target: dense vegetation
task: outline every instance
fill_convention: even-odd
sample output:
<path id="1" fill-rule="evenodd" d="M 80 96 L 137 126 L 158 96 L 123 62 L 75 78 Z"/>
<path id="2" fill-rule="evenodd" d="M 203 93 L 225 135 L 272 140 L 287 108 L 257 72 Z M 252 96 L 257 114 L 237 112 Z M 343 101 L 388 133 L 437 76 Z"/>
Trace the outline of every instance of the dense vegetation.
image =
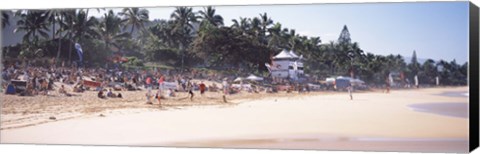
<path id="1" fill-rule="evenodd" d="M 197 12 L 188 7 L 177 7 L 168 20 L 162 19 L 150 20 L 148 10 L 141 8 L 126 8 L 118 13 L 108 9 L 103 17 L 97 18 L 89 16 L 89 11 L 99 11 L 102 9 L 57 10 L 20 10 L 13 13 L 21 19 L 16 23 L 9 23 L 10 16 L 6 12 L 2 12 L 2 28 L 7 25 L 16 24 L 16 30 L 25 32 L 22 43 L 16 45 L 4 47 L 2 55 L 8 59 L 40 59 L 37 57 L 55 58 L 57 66 L 63 61 L 70 63 L 78 59 L 74 46 L 75 42 L 81 44 L 85 52 L 84 56 L 86 67 L 103 66 L 107 63 L 115 62 L 115 55 L 122 55 L 129 60 L 123 65 L 134 66 L 143 66 L 147 63 L 172 67 L 176 69 L 201 67 L 218 70 L 236 70 L 243 73 L 268 74 L 264 64 L 270 62 L 272 56 L 278 53 L 283 49 L 293 50 L 305 58 L 305 72 L 312 77 L 324 78 L 330 76 L 343 75 L 348 76 L 353 75 L 371 84 L 382 84 L 389 73 L 403 73 L 411 81 L 414 75 L 418 75 L 423 83 L 434 84 L 436 75 L 440 77 L 441 83 L 447 85 L 464 85 L 467 81 L 468 64 L 458 64 L 454 61 L 436 61 L 429 59 L 422 64 L 418 62 L 414 50 L 411 62 L 407 64 L 401 55 L 377 55 L 363 51 L 356 42 L 352 42 L 347 26 L 344 27 L 337 42 L 322 42 L 319 36 L 305 36 L 297 34 L 295 29 L 282 27 L 281 23 L 276 22 L 266 13 L 262 13 L 255 17 L 241 18 L 232 20 L 233 25 L 225 25 L 222 16 L 216 13 L 214 7 L 207 7 Z"/>

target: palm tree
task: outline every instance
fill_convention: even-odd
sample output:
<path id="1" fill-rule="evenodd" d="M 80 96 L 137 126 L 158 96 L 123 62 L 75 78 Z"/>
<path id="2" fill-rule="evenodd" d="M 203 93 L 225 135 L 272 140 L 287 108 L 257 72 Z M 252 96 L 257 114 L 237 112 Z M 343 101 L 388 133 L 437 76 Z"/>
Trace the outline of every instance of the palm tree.
<path id="1" fill-rule="evenodd" d="M 71 31 L 73 35 L 72 39 L 78 42 L 82 42 L 82 40 L 87 39 L 91 39 L 100 37 L 99 36 L 99 35 L 95 28 L 99 23 L 97 19 L 94 17 L 88 17 L 86 12 L 83 10 L 81 10 L 76 13 L 74 18 L 73 19 L 73 23 Z"/>
<path id="2" fill-rule="evenodd" d="M 120 44 L 123 39 L 129 36 L 129 34 L 127 33 L 122 33 L 121 30 L 121 26 L 123 25 L 124 21 L 120 18 L 111 10 L 109 12 L 104 14 L 104 16 L 101 21 L 97 28 L 99 34 L 101 39 L 104 41 L 106 49 L 110 49 L 112 45 L 120 49 Z"/>
<path id="3" fill-rule="evenodd" d="M 223 26 L 223 17 L 220 15 L 215 14 L 216 10 L 213 7 L 209 6 L 205 8 L 204 7 L 204 11 L 200 10 L 199 13 L 200 15 L 201 13 L 201 18 L 203 18 L 202 23 L 203 24 L 207 23 L 212 25 L 216 27 Z"/>
<path id="4" fill-rule="evenodd" d="M 46 11 L 46 14 L 49 24 L 51 24 L 52 28 L 51 30 L 52 34 L 52 40 L 54 40 L 56 35 L 56 27 L 57 23 L 56 22 L 61 20 L 57 18 L 61 15 L 62 11 L 63 10 L 52 10 L 54 9 Z"/>
<path id="5" fill-rule="evenodd" d="M 267 28 L 271 25 L 273 24 L 273 20 L 267 16 L 267 13 L 262 13 L 264 14 L 260 14 L 260 24 L 261 30 L 260 35 L 262 43 L 266 43 L 267 39 L 266 41 L 266 33 L 268 30 Z"/>
<path id="6" fill-rule="evenodd" d="M 181 69 L 183 72 L 184 64 L 184 59 L 185 53 L 184 49 L 187 45 L 190 39 L 191 35 L 190 31 L 194 28 L 192 23 L 196 23 L 198 18 L 199 18 L 192 10 L 192 8 L 184 7 L 177 7 L 173 13 L 171 14 L 171 18 L 173 21 L 174 25 L 173 29 L 171 33 L 177 33 L 180 37 L 179 43 L 180 47 L 179 48 L 181 52 Z"/>
<path id="7" fill-rule="evenodd" d="M 279 49 L 280 49 L 283 47 L 282 44 L 285 44 L 285 40 L 284 40 L 282 35 L 284 34 L 282 30 L 282 26 L 281 24 L 277 22 L 274 26 L 268 29 L 269 34 L 268 37 L 268 42 L 267 46 L 272 48 L 276 50 Z"/>
<path id="8" fill-rule="evenodd" d="M 144 24 L 145 23 L 149 21 L 149 11 L 145 9 L 135 8 L 125 8 L 118 14 L 121 16 L 123 16 L 123 20 L 126 22 L 124 28 L 125 29 L 128 25 L 131 26 L 130 35 L 132 35 L 133 37 L 133 32 L 135 28 L 142 28 L 143 31 L 145 29 Z"/>
<path id="9" fill-rule="evenodd" d="M 6 11 L 1 11 L 2 16 L 1 23 L 2 21 L 1 27 L 2 25 L 2 29 L 6 27 L 4 26 L 10 25 L 9 20 L 10 17 L 9 16 Z"/>
<path id="10" fill-rule="evenodd" d="M 247 34 L 247 30 L 248 30 L 250 26 L 248 22 L 248 18 L 239 17 L 241 18 L 239 20 L 233 19 L 232 20 L 233 23 L 231 27 L 232 28 L 234 29 L 242 35 L 246 35 Z"/>
<path id="11" fill-rule="evenodd" d="M 48 33 L 47 22 L 47 16 L 44 15 L 44 11 L 36 10 L 28 10 L 30 11 L 19 10 L 16 14 L 17 15 L 21 17 L 17 23 L 17 28 L 15 28 L 14 33 L 18 32 L 19 31 L 23 31 L 26 33 L 23 37 L 23 41 L 28 43 L 32 43 L 33 40 L 33 44 L 36 48 L 39 38 L 38 34 L 44 38 L 49 38 Z"/>
<path id="12" fill-rule="evenodd" d="M 64 33 L 68 34 L 69 35 L 65 35 L 64 38 L 67 37 L 66 39 L 70 42 L 68 46 L 69 46 L 69 56 L 68 61 L 71 62 L 72 50 L 73 44 L 74 46 L 73 35 L 73 27 L 75 22 L 76 14 L 76 10 L 72 9 L 68 10 L 65 10 L 61 11 L 60 15 L 60 19 L 61 19 L 59 23 L 60 25 L 60 29 L 56 32 L 60 35 Z M 59 58 L 60 52 L 59 50 L 57 53 L 57 59 Z"/>

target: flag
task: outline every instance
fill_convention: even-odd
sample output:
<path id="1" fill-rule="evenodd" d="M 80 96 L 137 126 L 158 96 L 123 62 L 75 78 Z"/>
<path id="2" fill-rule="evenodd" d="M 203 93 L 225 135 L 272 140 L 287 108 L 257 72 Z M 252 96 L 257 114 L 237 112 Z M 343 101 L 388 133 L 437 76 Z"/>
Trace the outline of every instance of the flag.
<path id="1" fill-rule="evenodd" d="M 79 57 L 79 61 L 82 62 L 83 60 L 83 51 L 79 43 L 75 43 L 75 48 L 77 49 L 77 53 Z"/>

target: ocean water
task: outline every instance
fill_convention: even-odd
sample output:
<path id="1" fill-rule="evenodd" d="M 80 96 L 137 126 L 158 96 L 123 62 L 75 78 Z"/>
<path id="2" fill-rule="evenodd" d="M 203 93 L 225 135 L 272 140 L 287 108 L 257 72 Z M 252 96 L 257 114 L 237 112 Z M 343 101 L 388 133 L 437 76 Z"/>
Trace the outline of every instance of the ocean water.
<path id="1" fill-rule="evenodd" d="M 449 92 L 444 92 L 436 95 L 438 95 L 450 97 L 463 97 L 468 98 L 469 96 L 469 92 L 467 91 L 447 91 Z"/>
<path id="2" fill-rule="evenodd" d="M 440 115 L 445 116 L 460 118 L 467 118 L 469 117 L 468 112 L 468 103 L 424 103 L 422 104 L 416 104 L 408 105 L 411 109 L 418 112 L 422 112 Z"/>

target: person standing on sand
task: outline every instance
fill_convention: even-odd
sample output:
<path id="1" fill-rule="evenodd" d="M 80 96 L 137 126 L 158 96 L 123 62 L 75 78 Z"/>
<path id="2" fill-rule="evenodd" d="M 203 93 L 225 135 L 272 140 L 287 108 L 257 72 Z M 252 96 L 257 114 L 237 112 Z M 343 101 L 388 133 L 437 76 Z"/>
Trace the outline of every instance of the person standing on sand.
<path id="1" fill-rule="evenodd" d="M 351 83 L 349 81 L 347 89 L 350 97 L 350 100 L 353 100 L 353 94 L 352 96 L 353 88 L 353 87 Z"/>
<path id="2" fill-rule="evenodd" d="M 152 98 L 151 88 L 150 90 L 149 88 L 146 94 L 147 104 L 152 104 L 151 98 Z"/>
<path id="3" fill-rule="evenodd" d="M 386 87 L 386 93 L 389 93 L 390 91 L 390 81 L 388 77 L 387 77 L 385 81 Z"/>
<path id="4" fill-rule="evenodd" d="M 151 77 L 147 77 L 146 81 L 146 85 L 147 87 L 145 88 L 150 88 L 151 86 L 152 81 Z"/>
<path id="5" fill-rule="evenodd" d="M 162 107 L 161 102 L 162 92 L 163 91 L 159 88 L 156 95 L 156 98 L 159 104 L 159 107 Z"/>
<path id="6" fill-rule="evenodd" d="M 419 84 L 418 77 L 416 74 L 414 77 L 415 87 L 418 88 L 419 88 Z"/>
<path id="7" fill-rule="evenodd" d="M 193 85 L 191 81 L 189 81 L 191 80 L 187 81 L 186 89 L 189 94 L 191 102 L 192 101 L 193 101 L 194 94 L 193 91 Z"/>
<path id="8" fill-rule="evenodd" d="M 203 95 L 206 89 L 206 86 L 203 82 L 202 80 L 199 86 L 200 92 L 203 97 Z"/>
<path id="9" fill-rule="evenodd" d="M 223 89 L 223 99 L 224 103 L 227 103 L 226 96 L 228 94 L 229 88 L 228 83 L 226 78 L 225 77 L 222 83 Z"/>

